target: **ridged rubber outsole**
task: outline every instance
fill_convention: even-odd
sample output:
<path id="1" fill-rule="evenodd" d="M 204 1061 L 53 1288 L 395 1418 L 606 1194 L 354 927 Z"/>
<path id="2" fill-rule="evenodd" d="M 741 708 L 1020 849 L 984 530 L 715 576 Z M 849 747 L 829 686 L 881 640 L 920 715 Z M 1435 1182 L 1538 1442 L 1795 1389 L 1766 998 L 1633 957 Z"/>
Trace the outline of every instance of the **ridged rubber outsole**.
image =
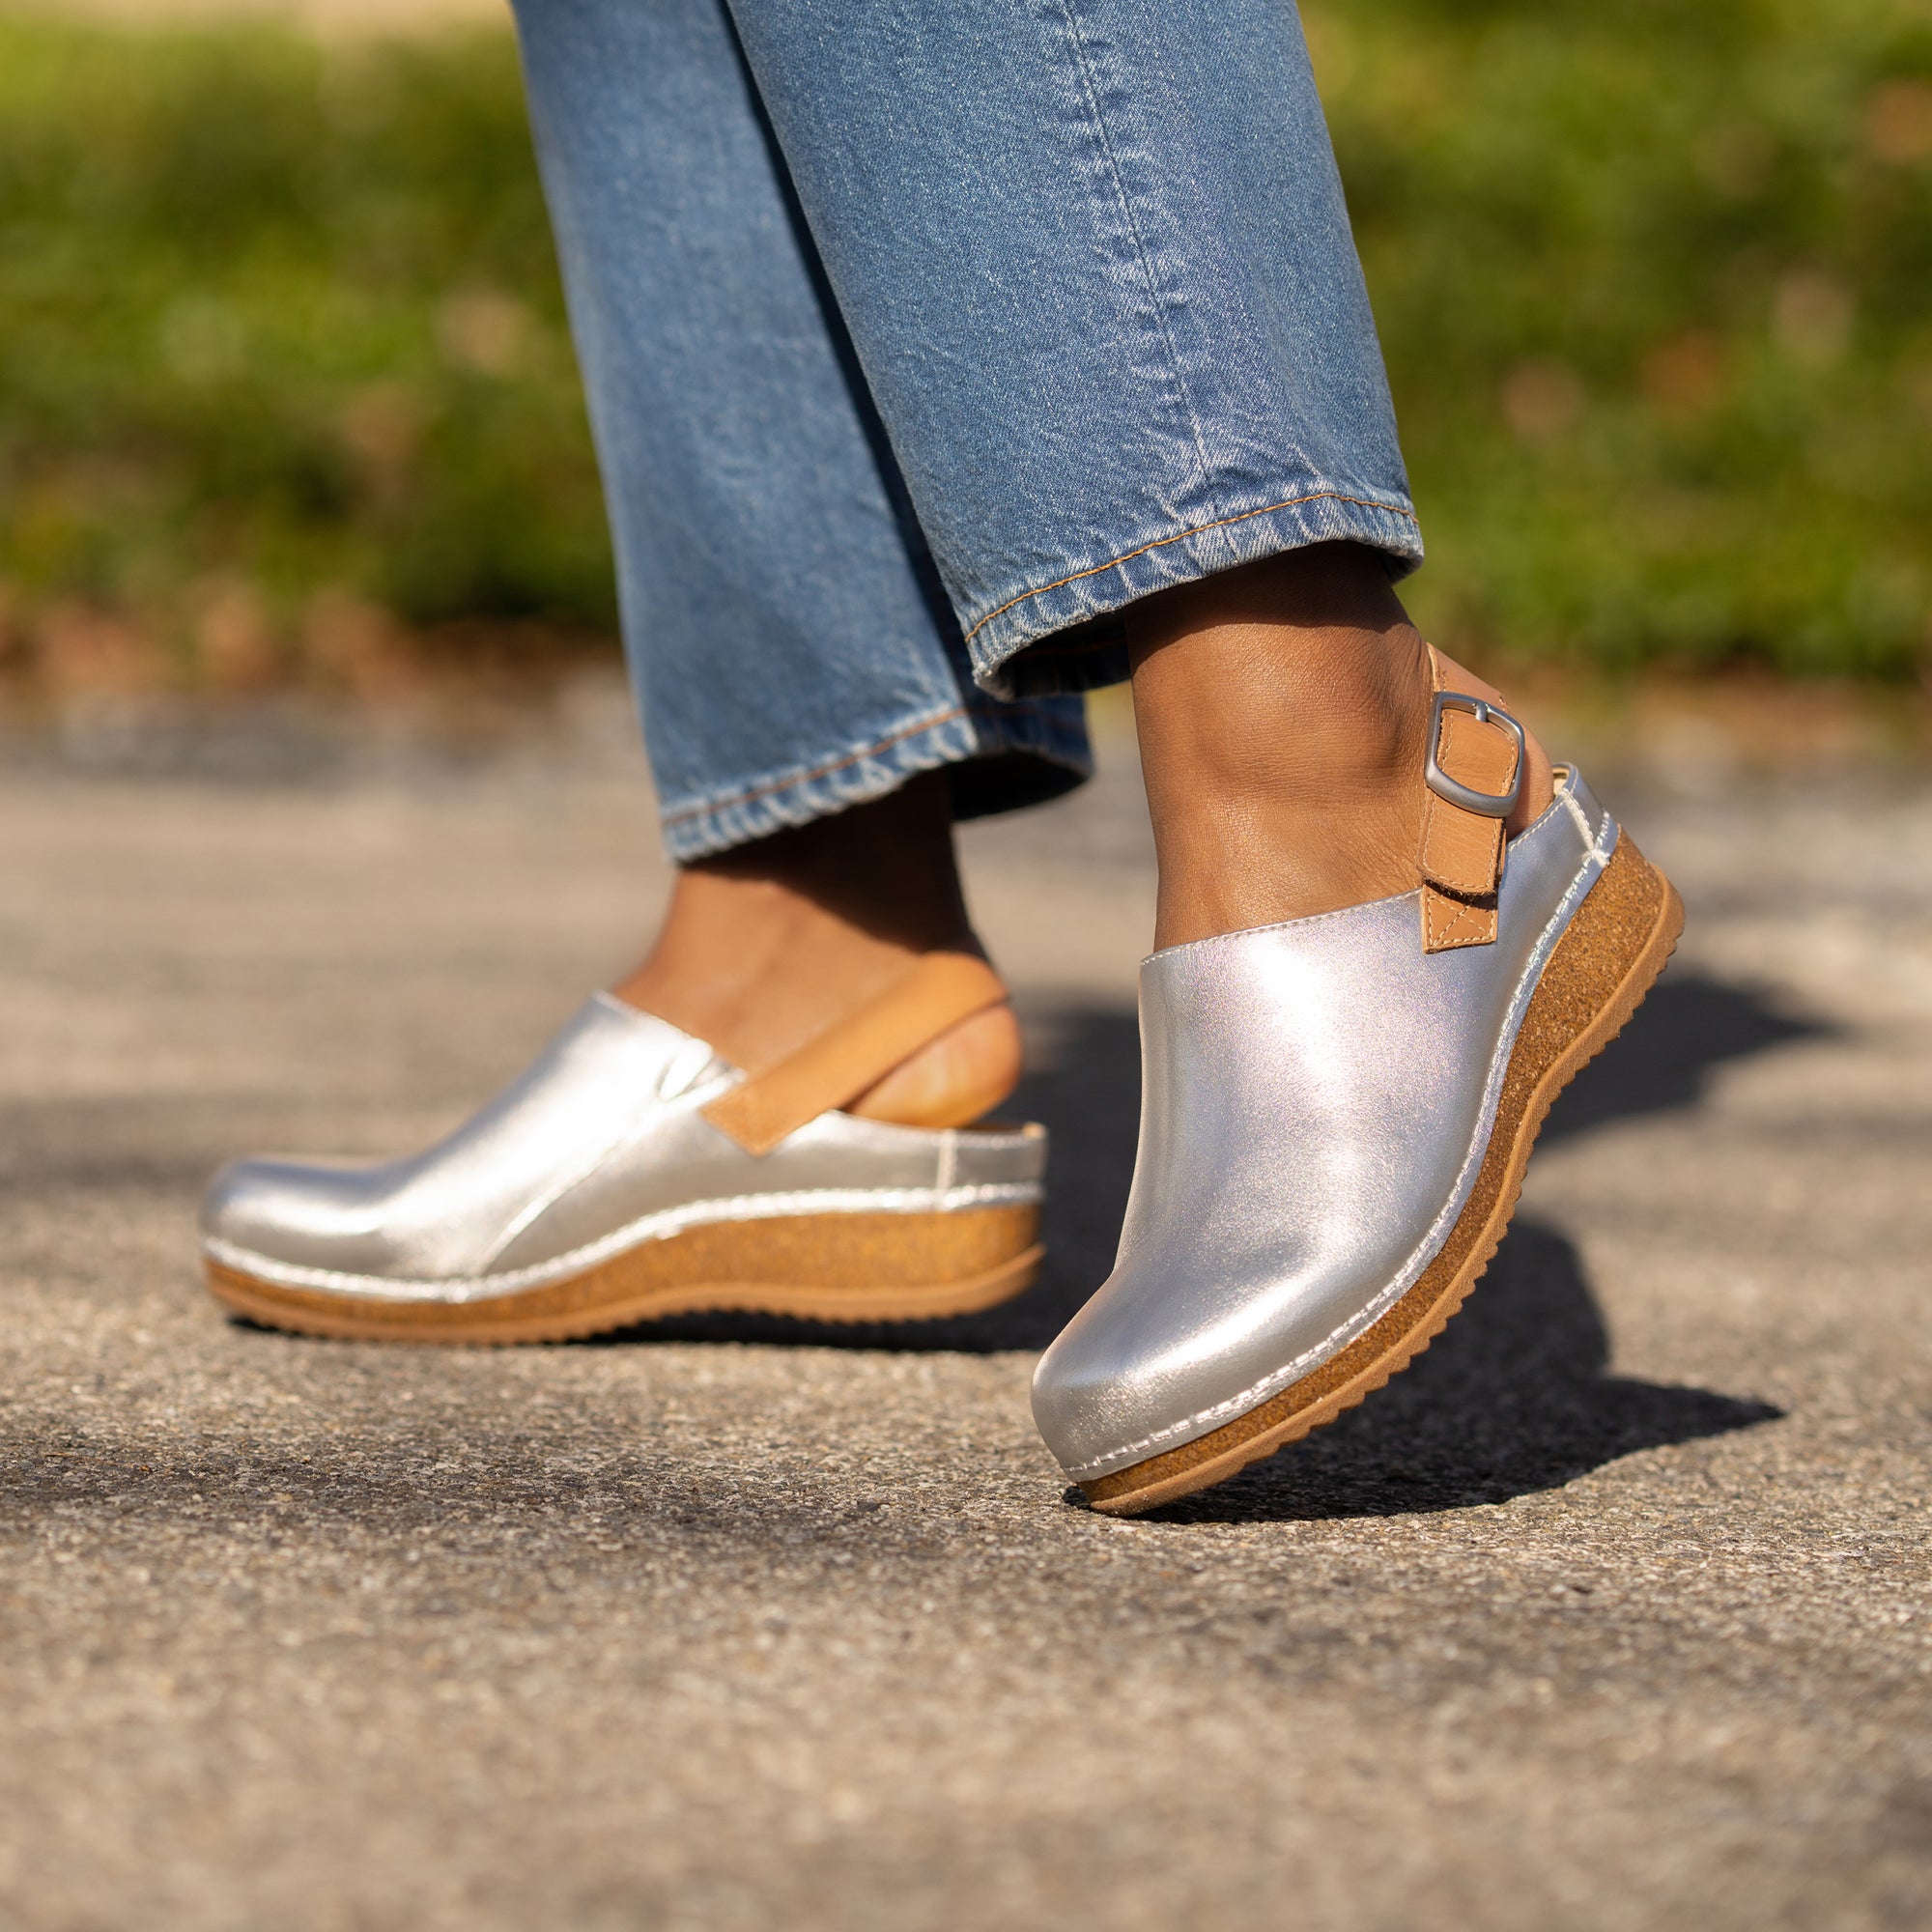
<path id="1" fill-rule="evenodd" d="M 1407 1294 L 1354 1342 L 1300 1380 L 1204 1437 L 1081 1486 L 1094 1510 L 1129 1517 L 1227 1480 L 1359 1405 L 1427 1350 L 1485 1272 L 1508 1228 L 1537 1135 L 1558 1093 L 1626 1026 L 1671 954 L 1684 924 L 1683 903 L 1666 878 L 1621 834 L 1611 859 L 1558 942 L 1532 998 L 1511 1055 L 1492 1137 L 1471 1196 L 1436 1257 Z"/>
<path id="2" fill-rule="evenodd" d="M 264 1325 L 320 1337 L 425 1344 L 496 1346 L 574 1340 L 672 1316 L 737 1311 L 843 1323 L 933 1320 L 980 1312 L 1014 1297 L 1032 1284 L 1045 1252 L 1037 1242 L 1037 1206 L 934 1213 L 840 1213 L 720 1223 L 641 1244 L 571 1277 L 516 1293 L 459 1303 L 384 1297 L 373 1277 L 367 1290 L 295 1288 L 206 1257 L 207 1285 L 227 1308 Z"/>

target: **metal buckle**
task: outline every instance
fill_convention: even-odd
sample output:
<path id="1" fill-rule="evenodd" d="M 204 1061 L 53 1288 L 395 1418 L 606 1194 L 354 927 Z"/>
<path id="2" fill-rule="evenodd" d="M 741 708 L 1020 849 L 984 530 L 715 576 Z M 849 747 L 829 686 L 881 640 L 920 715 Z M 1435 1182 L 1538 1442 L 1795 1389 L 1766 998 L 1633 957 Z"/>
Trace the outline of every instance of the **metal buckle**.
<path id="1" fill-rule="evenodd" d="M 1525 734 L 1520 723 L 1496 704 L 1464 694 L 1437 690 L 1433 698 L 1424 778 L 1426 786 L 1446 802 L 1472 812 L 1500 819 L 1507 818 L 1520 799 L 1526 755 Z M 1470 714 L 1479 724 L 1494 724 L 1508 731 L 1515 739 L 1517 753 L 1514 775 L 1509 790 L 1502 794 L 1486 794 L 1460 783 L 1442 771 L 1436 756 L 1443 712 L 1451 708 Z"/>

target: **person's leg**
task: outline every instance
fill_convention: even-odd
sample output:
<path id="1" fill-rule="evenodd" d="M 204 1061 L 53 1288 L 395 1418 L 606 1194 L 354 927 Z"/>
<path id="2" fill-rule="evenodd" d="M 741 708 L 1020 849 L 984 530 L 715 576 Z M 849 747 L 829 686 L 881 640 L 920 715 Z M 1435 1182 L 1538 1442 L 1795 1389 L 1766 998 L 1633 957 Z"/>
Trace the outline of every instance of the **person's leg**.
<path id="1" fill-rule="evenodd" d="M 882 8 L 864 0 L 731 0 L 755 81 L 982 686 L 1005 692 L 1066 691 L 1122 680 L 1130 668 L 1122 611 L 1151 593 L 1318 542 L 1362 543 L 1398 576 L 1421 559 L 1381 360 L 1317 95 L 1293 8 L 1270 0 L 995 0 L 966 8 L 926 0 Z"/>
<path id="2" fill-rule="evenodd" d="M 242 1159 L 218 1175 L 203 1204 L 203 1245 L 213 1292 L 252 1319 L 309 1332 L 427 1341 L 559 1340 L 663 1314 L 728 1307 L 838 1320 L 918 1319 L 969 1312 L 1019 1293 L 1037 1267 L 1042 1131 L 968 1125 L 1012 1087 L 1020 1065 L 1016 1023 L 968 924 L 952 848 L 952 817 L 1021 805 L 1077 783 L 1089 762 L 1078 697 L 1009 700 L 980 692 L 833 310 L 719 0 L 521 0 L 528 90 L 611 514 L 628 653 L 679 882 L 653 953 L 615 992 L 590 997 L 523 1074 L 432 1150 L 379 1164 Z"/>
<path id="3" fill-rule="evenodd" d="M 1041 0 L 958 9 L 935 0 L 732 0 L 753 69 L 984 686 L 1024 693 L 1133 677 L 1161 873 L 1158 949 L 1142 966 L 1144 1093 L 1139 1155 L 1115 1271 L 1041 1359 L 1034 1410 L 1050 1446 L 1097 1508 L 1132 1513 L 1225 1477 L 1362 1399 L 1424 1348 L 1469 1290 L 1505 1228 L 1539 1123 L 1556 1090 L 1621 1027 L 1674 944 L 1682 908 L 1572 769 L 1560 779 L 1507 707 L 1416 637 L 1389 584 L 1420 556 L 1372 325 L 1294 16 L 1275 0 Z"/>
<path id="4" fill-rule="evenodd" d="M 623 997 L 711 1041 L 739 1065 L 759 1065 L 875 993 L 914 953 L 974 948 L 952 863 L 950 817 L 1024 804 L 1076 783 L 1088 761 L 1076 699 L 1006 701 L 974 688 L 957 624 L 944 601 L 773 150 L 729 24 L 718 0 L 522 0 L 518 10 L 531 109 L 604 473 L 618 561 L 626 643 L 678 884 L 653 956 L 618 988 Z M 1010 1013 L 980 1014 L 861 1108 L 923 1122 L 970 1118 L 1011 1085 L 1019 1048 Z"/>
<path id="5" fill-rule="evenodd" d="M 1423 795 L 1414 779 L 1422 768 L 1432 689 L 1427 650 L 1374 554 L 1353 545 L 1319 545 L 1153 596 L 1127 611 L 1137 724 L 1160 869 L 1156 948 L 1333 910 L 1414 888 Z M 1520 795 L 1507 824 L 1512 835 L 1525 828 L 1550 802 L 1550 762 L 1531 736 Z M 1459 666 L 1449 666 L 1456 688 L 1499 702 L 1501 694 Z"/>
<path id="6" fill-rule="evenodd" d="M 766 1066 L 802 1045 L 840 1012 L 864 1006 L 887 990 L 915 955 L 944 952 L 981 952 L 969 921 L 954 859 L 951 805 L 942 773 L 915 777 L 899 792 L 683 867 L 658 942 L 643 966 L 614 988 L 618 996 L 708 1040 L 741 1066 Z M 1021 1071 L 1019 1034 L 1010 1009 L 1003 1005 L 959 1022 L 849 1105 L 848 1112 L 911 1125 L 952 1126 L 977 1119 L 1009 1094 Z"/>
<path id="7" fill-rule="evenodd" d="M 1296 19 L 1273 0 L 1174 6 L 1147 0 L 1060 0 L 1046 6 L 870 8 L 862 0 L 734 0 L 747 49 L 983 684 L 996 691 L 1043 693 L 1133 677 L 1162 872 L 1161 941 L 1367 897 L 1412 883 L 1416 805 L 1406 779 L 1430 700 L 1423 650 L 1389 583 L 1421 557 L 1372 319 Z"/>

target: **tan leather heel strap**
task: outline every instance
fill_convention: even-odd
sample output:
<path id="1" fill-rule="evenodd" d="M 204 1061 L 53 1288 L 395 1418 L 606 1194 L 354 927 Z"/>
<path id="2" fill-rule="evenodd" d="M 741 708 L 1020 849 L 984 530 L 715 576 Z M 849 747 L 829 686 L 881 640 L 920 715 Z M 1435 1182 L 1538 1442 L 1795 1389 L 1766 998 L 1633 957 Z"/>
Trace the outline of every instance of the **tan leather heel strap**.
<path id="1" fill-rule="evenodd" d="M 1418 861 L 1422 876 L 1423 945 L 1426 952 L 1494 942 L 1497 930 L 1496 896 L 1504 862 L 1505 821 L 1520 783 L 1524 748 L 1520 727 L 1499 706 L 1444 690 L 1440 659 L 1432 644 L 1432 732 Z"/>
<path id="2" fill-rule="evenodd" d="M 760 1156 L 820 1114 L 846 1105 L 940 1035 L 978 1012 L 1007 1001 L 1007 990 L 997 975 L 980 959 L 956 952 L 925 954 L 881 997 L 768 1066 L 751 1071 L 749 1078 L 702 1109 L 704 1117 L 748 1151 Z"/>

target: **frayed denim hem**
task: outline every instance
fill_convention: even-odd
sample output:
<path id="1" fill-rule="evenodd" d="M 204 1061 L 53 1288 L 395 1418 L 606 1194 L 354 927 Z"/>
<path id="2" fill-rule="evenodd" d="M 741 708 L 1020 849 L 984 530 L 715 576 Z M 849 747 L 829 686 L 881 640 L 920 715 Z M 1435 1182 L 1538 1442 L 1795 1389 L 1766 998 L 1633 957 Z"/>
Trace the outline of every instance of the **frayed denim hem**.
<path id="1" fill-rule="evenodd" d="M 966 632 L 976 681 L 987 693 L 1009 701 L 1082 692 L 1124 680 L 1129 673 L 1124 634 L 1116 614 L 1124 606 L 1155 591 L 1310 544 L 1349 540 L 1381 551 L 1394 578 L 1406 576 L 1422 562 L 1423 546 L 1413 511 L 1405 499 L 1378 500 L 1342 487 L 1310 484 L 1287 498 L 1148 542 L 1125 554 L 1021 594 L 972 621 Z"/>
<path id="2" fill-rule="evenodd" d="M 977 696 L 964 705 L 912 719 L 860 746 L 799 771 L 773 774 L 721 799 L 665 800 L 661 827 L 667 853 L 677 864 L 703 858 L 888 794 L 923 771 L 951 767 L 954 816 L 964 819 L 1023 808 L 1065 793 L 1092 776 L 1093 760 L 1080 698 L 1061 696 L 1012 705 Z"/>

